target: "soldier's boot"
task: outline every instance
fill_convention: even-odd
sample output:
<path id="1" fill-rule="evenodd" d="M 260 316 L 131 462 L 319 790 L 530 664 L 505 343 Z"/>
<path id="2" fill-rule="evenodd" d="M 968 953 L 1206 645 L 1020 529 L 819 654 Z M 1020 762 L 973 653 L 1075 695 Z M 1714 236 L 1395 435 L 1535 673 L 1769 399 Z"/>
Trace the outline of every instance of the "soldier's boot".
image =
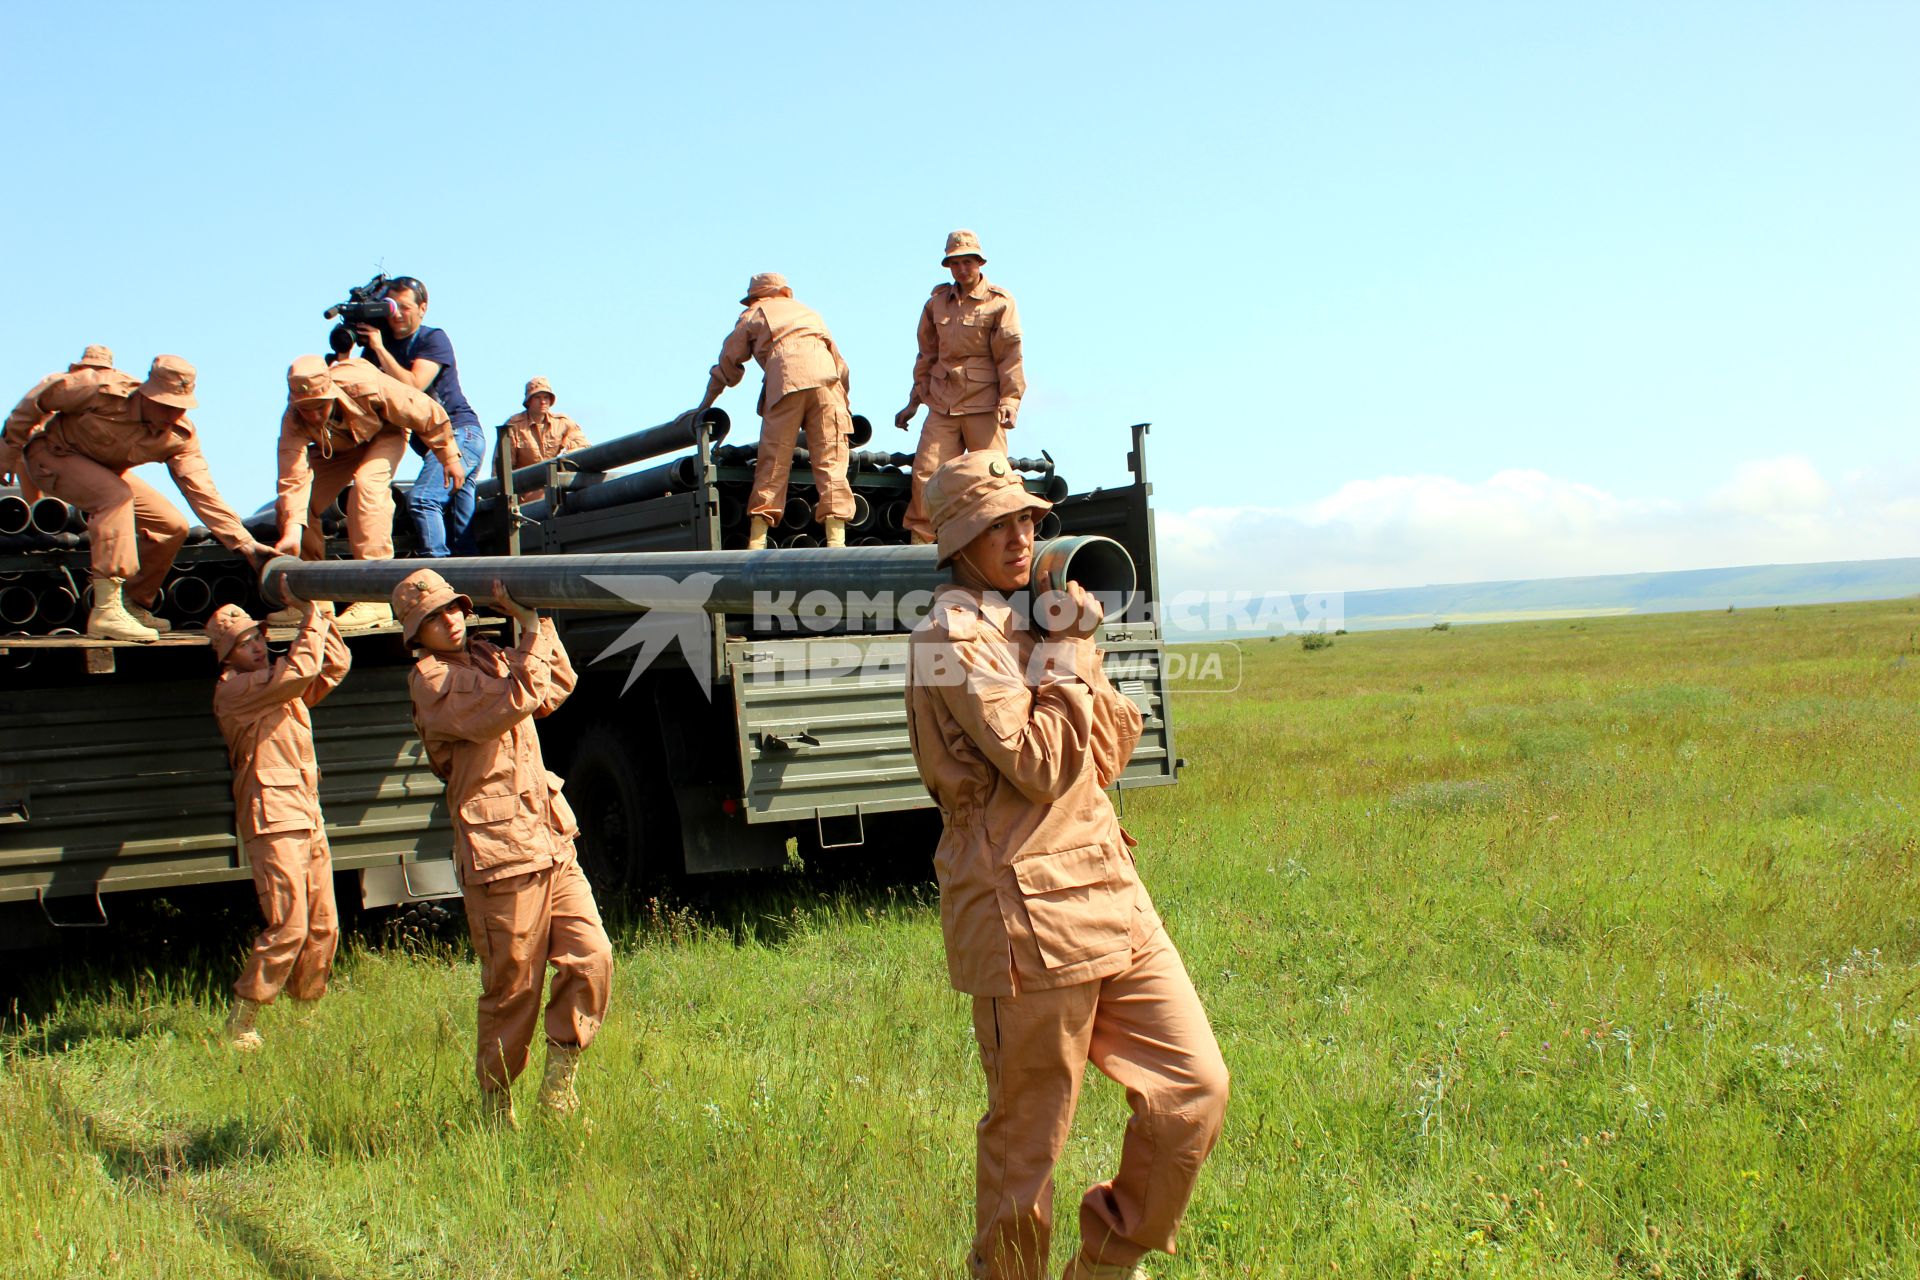
<path id="1" fill-rule="evenodd" d="M 510 1086 L 497 1089 L 481 1089 L 480 1109 L 482 1121 L 490 1127 L 517 1131 L 520 1127 L 515 1110 Z"/>
<path id="2" fill-rule="evenodd" d="M 1151 1280 L 1140 1263 L 1128 1264 L 1099 1264 L 1087 1262 L 1083 1255 L 1077 1254 L 1062 1274 L 1062 1280 Z"/>
<path id="3" fill-rule="evenodd" d="M 830 547 L 846 547 L 846 521 L 840 518 L 828 517 L 822 521 L 825 533 L 825 546 Z"/>
<path id="4" fill-rule="evenodd" d="M 96 579 L 93 585 L 93 603 L 86 625 L 86 635 L 96 638 L 141 643 L 155 642 L 159 637 L 158 631 L 144 625 L 128 612 L 123 603 L 124 579 L 116 577 Z"/>
<path id="5" fill-rule="evenodd" d="M 264 1042 L 255 1025 L 259 1004 L 252 1000 L 236 998 L 225 1025 L 224 1035 L 229 1047 L 242 1052 L 253 1052 L 259 1050 Z"/>
<path id="6" fill-rule="evenodd" d="M 382 602 L 355 601 L 337 615 L 336 622 L 341 630 L 378 626 L 394 622 L 390 604 Z"/>
<path id="7" fill-rule="evenodd" d="M 585 1050 L 576 1046 L 563 1046 L 549 1043 L 544 1077 L 537 1100 L 542 1107 L 557 1115 L 568 1115 L 578 1109 L 581 1103 L 573 1085 L 580 1058 Z"/>
<path id="8" fill-rule="evenodd" d="M 124 599 L 124 606 L 127 612 L 137 622 L 161 634 L 170 633 L 173 628 L 170 622 L 154 614 L 147 608 L 130 599 Z"/>
<path id="9" fill-rule="evenodd" d="M 264 621 L 265 626 L 271 629 L 298 627 L 301 623 L 304 615 L 300 607 L 290 605 L 269 614 Z"/>
<path id="10" fill-rule="evenodd" d="M 932 534 L 915 531 L 911 537 L 911 545 L 926 545 L 933 544 L 936 540 Z"/>
<path id="11" fill-rule="evenodd" d="M 754 550 L 762 550 L 767 548 L 770 523 L 765 517 L 755 516 L 751 518 L 749 539 L 747 545 L 747 549 Z"/>

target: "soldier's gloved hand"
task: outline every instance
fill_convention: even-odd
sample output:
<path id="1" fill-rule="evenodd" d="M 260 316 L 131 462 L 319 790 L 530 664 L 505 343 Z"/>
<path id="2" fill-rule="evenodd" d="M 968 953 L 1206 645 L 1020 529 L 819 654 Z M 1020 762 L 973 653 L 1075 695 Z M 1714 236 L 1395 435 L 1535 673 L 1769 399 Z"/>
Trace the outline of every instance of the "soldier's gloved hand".
<path id="1" fill-rule="evenodd" d="M 1088 638 L 1095 634 L 1103 619 L 1103 611 L 1098 599 L 1079 582 L 1069 582 L 1064 592 L 1049 592 L 1042 604 L 1042 623 L 1054 639 L 1073 640 Z"/>
<path id="2" fill-rule="evenodd" d="M 493 602 L 504 614 L 513 618 L 524 628 L 538 627 L 539 617 L 537 610 L 522 605 L 512 597 L 501 580 L 495 578 L 493 582 Z"/>

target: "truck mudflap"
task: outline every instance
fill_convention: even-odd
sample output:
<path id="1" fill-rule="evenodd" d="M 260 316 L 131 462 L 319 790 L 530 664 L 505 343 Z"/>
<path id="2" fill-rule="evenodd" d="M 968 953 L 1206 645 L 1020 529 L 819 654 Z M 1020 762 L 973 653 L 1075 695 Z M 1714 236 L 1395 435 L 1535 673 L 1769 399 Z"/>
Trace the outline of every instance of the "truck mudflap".
<path id="1" fill-rule="evenodd" d="M 744 816 L 748 822 L 824 822 L 932 806 L 911 754 L 904 707 L 907 636 L 830 636 L 790 640 L 728 639 L 725 657 L 735 704 Z M 1154 628 L 1143 623 L 1108 626 L 1100 641 L 1110 679 L 1142 710 L 1144 734 L 1118 784 L 1121 789 L 1175 782 L 1174 759 L 1166 703 L 1163 650 Z M 848 835 L 832 841 L 822 826 L 822 844 L 850 842 Z"/>
<path id="2" fill-rule="evenodd" d="M 77 696 L 73 688 L 8 689 L 0 745 L 0 871 L 0 902 L 45 900 L 251 877 L 245 846 L 235 835 L 230 769 L 211 707 L 210 677 L 142 683 L 133 697 L 109 700 Z M 438 782 L 412 729 L 403 667 L 361 670 L 314 710 L 316 748 L 322 773 L 321 798 L 336 870 L 437 861 L 451 868 L 451 833 Z M 424 867 L 407 872 L 416 883 L 430 883 Z"/>

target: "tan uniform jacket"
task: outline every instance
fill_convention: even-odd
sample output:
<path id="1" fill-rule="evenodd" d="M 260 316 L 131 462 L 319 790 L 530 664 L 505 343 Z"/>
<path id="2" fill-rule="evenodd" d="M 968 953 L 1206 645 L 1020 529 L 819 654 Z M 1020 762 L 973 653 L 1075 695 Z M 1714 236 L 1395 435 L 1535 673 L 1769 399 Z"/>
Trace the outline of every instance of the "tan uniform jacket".
<path id="1" fill-rule="evenodd" d="M 1122 971 L 1160 923 L 1135 869 L 1129 836 L 1122 832 L 1105 792 L 1127 763 L 1143 729 L 1140 712 L 1108 681 L 1092 640 L 1049 642 L 1011 625 L 1011 612 L 968 587 L 942 586 L 928 617 L 912 637 L 907 709 L 910 740 L 920 776 L 942 811 L 945 827 L 935 858 L 950 980 L 960 992 L 996 997 L 1093 981 Z"/>
<path id="2" fill-rule="evenodd" d="M 963 294 L 952 282 L 937 286 L 924 307 L 918 326 L 918 355 L 914 369 L 914 391 L 934 412 L 951 415 L 994 412 L 1003 406 L 1016 411 L 1025 390 L 1020 323 L 1013 296 L 982 278 L 973 290 Z"/>
<path id="3" fill-rule="evenodd" d="M 318 792 L 319 776 L 309 711 L 339 684 L 350 668 L 351 654 L 329 616 L 317 614 L 297 636 L 286 656 L 259 672 L 222 671 L 213 698 L 214 713 L 228 747 L 236 812 L 242 836 L 249 839 L 272 833 L 324 830 Z"/>
<path id="4" fill-rule="evenodd" d="M 345 394 L 321 426 L 310 428 L 290 403 L 283 412 L 278 443 L 278 520 L 280 529 L 306 525 L 313 480 L 312 457 L 330 458 L 336 452 L 355 448 L 387 430 L 418 434 L 446 469 L 463 469 L 446 410 L 425 394 L 393 378 L 361 358 L 347 358 L 329 367 L 333 383 Z"/>
<path id="5" fill-rule="evenodd" d="M 17 439 L 12 417 L 8 419 L 4 443 L 0 441 L 0 457 L 7 457 L 9 448 L 23 452 L 25 447 L 51 420 L 53 412 L 40 409 L 35 402 L 54 382 L 63 378 L 85 378 L 98 382 L 120 371 L 92 366 L 84 366 L 67 372 L 50 374 L 35 385 L 19 403 L 14 412 L 22 417 Z"/>
<path id="6" fill-rule="evenodd" d="M 183 417 L 169 429 L 150 426 L 142 417 L 134 396 L 141 380 L 117 370 L 87 369 L 47 379 L 15 407 L 6 420 L 5 437 L 7 444 L 24 448 L 31 434 L 57 455 L 82 455 L 113 471 L 123 472 L 148 463 L 165 463 L 191 509 L 225 547 L 236 550 L 251 543 L 250 535 L 217 490 L 191 421 Z"/>
<path id="7" fill-rule="evenodd" d="M 577 825 L 561 790 L 562 778 L 546 770 L 534 722 L 559 707 L 571 692 L 577 677 L 550 619 L 541 619 L 539 638 L 529 650 L 502 648 L 477 637 L 460 656 L 426 654 L 417 660 L 409 676 L 415 723 L 435 772 L 447 783 L 447 801 L 456 836 L 455 854 L 462 884 L 470 885 L 533 872 L 571 860 Z"/>
<path id="8" fill-rule="evenodd" d="M 526 411 L 511 415 L 507 423 L 507 437 L 511 452 L 511 468 L 517 469 L 548 460 L 575 449 L 587 447 L 589 441 L 577 422 L 566 415 L 550 411 L 541 422 L 533 422 Z"/>
<path id="9" fill-rule="evenodd" d="M 838 384 L 844 395 L 850 388 L 850 374 L 822 317 L 793 298 L 772 297 L 757 300 L 744 308 L 709 374 L 731 388 L 742 380 L 746 359 L 755 359 L 765 371 L 759 409 L 762 413 L 791 391 Z"/>

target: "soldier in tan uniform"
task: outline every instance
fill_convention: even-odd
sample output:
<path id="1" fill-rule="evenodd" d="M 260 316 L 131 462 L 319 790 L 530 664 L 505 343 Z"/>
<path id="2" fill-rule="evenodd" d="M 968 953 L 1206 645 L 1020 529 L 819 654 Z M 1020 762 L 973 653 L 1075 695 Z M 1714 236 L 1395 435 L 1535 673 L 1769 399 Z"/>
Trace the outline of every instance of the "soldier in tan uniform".
<path id="1" fill-rule="evenodd" d="M 262 1044 L 255 1024 L 259 1006 L 272 1002 L 284 988 L 295 1000 L 314 1001 L 324 994 L 339 937 L 330 852 L 319 802 L 319 776 L 309 710 L 340 684 L 350 667 L 351 655 L 325 607 L 309 603 L 304 609 L 301 629 L 285 657 L 271 662 L 261 627 L 239 606 L 224 605 L 208 619 L 205 629 L 222 668 L 213 701 L 214 714 L 228 746 L 238 827 L 266 924 L 235 987 L 235 1003 L 227 1024 L 228 1041 L 237 1049 L 254 1050 Z"/>
<path id="2" fill-rule="evenodd" d="M 605 1019 L 611 992 L 611 947 L 575 853 L 576 824 L 558 776 L 546 770 L 534 721 L 560 707 L 575 685 L 575 673 L 551 621 L 515 603 L 496 583 L 495 601 L 520 624 L 519 642 L 510 650 L 466 634 L 473 603 L 429 568 L 404 578 L 393 593 L 393 609 L 417 658 L 409 677 L 414 721 L 435 772 L 445 781 L 455 836 L 455 859 L 474 948 L 482 966 L 483 992 L 479 1000 L 477 1067 L 484 1115 L 498 1123 L 516 1124 L 510 1087 L 528 1063 L 546 965 L 556 969 L 544 1017 L 548 1059 L 538 1101 L 553 1112 L 568 1113 L 579 1105 L 573 1084 L 578 1062 Z"/>
<path id="3" fill-rule="evenodd" d="M 0 483 L 7 483 L 10 475 L 25 499 L 31 502 L 42 496 L 29 477 L 24 474 L 22 451 L 0 439 Z M 113 371 L 113 352 L 105 345 L 93 344 L 86 347 L 80 359 L 69 364 L 66 373 L 73 374 L 84 370 Z M 22 403 L 32 401 L 62 375 L 56 372 L 44 378 L 28 392 Z M 36 422 L 25 429 L 24 438 L 29 441 L 51 420 L 51 413 L 46 413 Z"/>
<path id="4" fill-rule="evenodd" d="M 288 370 L 288 402 L 281 421 L 278 445 L 277 553 L 315 561 L 326 554 L 319 516 L 351 482 L 353 494 L 347 533 L 355 559 L 391 560 L 394 505 L 391 486 L 394 470 L 407 449 L 409 433 L 417 433 L 442 464 L 454 489 L 464 482 L 465 473 L 446 410 L 424 393 L 387 375 L 365 360 L 345 357 L 329 366 L 319 356 L 302 356 Z M 392 621 L 386 604 L 357 601 L 339 615 L 338 625 L 349 628 Z M 295 619 L 284 610 L 268 619 L 277 626 Z"/>
<path id="5" fill-rule="evenodd" d="M 266 554 L 218 492 L 186 410 L 196 405 L 194 367 L 177 355 L 156 356 L 145 383 L 117 370 L 88 367 L 45 381 L 17 405 L 5 422 L 6 457 L 22 456 L 25 473 L 39 489 L 86 511 L 91 542 L 93 605 L 86 625 L 89 636 L 148 643 L 170 627 L 149 610 L 188 532 L 187 520 L 131 470 L 145 463 L 164 462 L 193 511 L 224 546 L 258 560 Z"/>
<path id="6" fill-rule="evenodd" d="M 949 233 L 942 262 L 954 279 L 935 287 L 920 316 L 912 393 L 907 406 L 896 415 L 896 425 L 905 431 L 918 408 L 924 404 L 929 411 L 917 445 L 905 524 L 916 544 L 935 540 L 923 493 L 929 478 L 945 462 L 963 451 L 990 450 L 1004 453 L 1025 389 L 1020 321 L 1013 297 L 1004 289 L 985 280 L 984 257 L 975 233 L 963 229 Z"/>
<path id="7" fill-rule="evenodd" d="M 803 431 L 817 488 L 815 515 L 824 528 L 826 546 L 845 546 L 845 525 L 853 512 L 852 492 L 847 478 L 848 440 L 853 428 L 849 407 L 849 371 L 820 315 L 796 301 L 783 276 L 774 272 L 752 276 L 741 313 L 712 370 L 699 410 L 709 408 L 725 388 L 739 384 L 750 356 L 764 368 L 764 381 L 758 406 L 763 419 L 748 510 L 751 521 L 749 549 L 764 549 L 770 528 L 779 521 L 787 500 L 787 485 L 796 439 Z"/>
<path id="8" fill-rule="evenodd" d="M 514 470 L 548 460 L 575 449 L 586 447 L 590 442 L 581 428 L 570 416 L 551 411 L 557 399 L 547 378 L 535 377 L 527 382 L 523 399 L 523 411 L 512 415 L 507 422 L 506 438 L 509 451 L 509 469 Z M 523 502 L 537 501 L 544 497 L 544 488 L 538 488 L 519 494 Z"/>
<path id="9" fill-rule="evenodd" d="M 1122 1280 L 1149 1250 L 1170 1251 L 1199 1170 L 1221 1130 L 1229 1078 L 1204 1011 L 1136 870 L 1132 838 L 1120 828 L 1106 794 L 1141 736 L 1142 715 L 1109 681 L 1093 640 L 1099 609 L 1076 584 L 1067 625 L 1045 637 L 1028 628 L 1008 603 L 1030 581 L 1034 519 L 1051 505 L 1026 491 L 1002 454 L 979 450 L 944 464 L 927 487 L 941 563 L 954 565 L 955 582 L 937 591 L 928 618 L 912 637 L 907 696 L 910 740 L 921 778 L 940 807 L 945 827 L 935 857 L 950 981 L 973 999 L 974 1030 L 988 1087 L 988 1109 L 977 1130 L 976 1234 L 969 1261 L 974 1277 L 1038 1280 L 1048 1274 L 1054 1166 L 1065 1143 L 1087 1061 L 1125 1087 L 1132 1112 L 1114 1177 L 1087 1190 L 1079 1211 L 1080 1249 L 1065 1273 L 1069 1280 Z"/>

